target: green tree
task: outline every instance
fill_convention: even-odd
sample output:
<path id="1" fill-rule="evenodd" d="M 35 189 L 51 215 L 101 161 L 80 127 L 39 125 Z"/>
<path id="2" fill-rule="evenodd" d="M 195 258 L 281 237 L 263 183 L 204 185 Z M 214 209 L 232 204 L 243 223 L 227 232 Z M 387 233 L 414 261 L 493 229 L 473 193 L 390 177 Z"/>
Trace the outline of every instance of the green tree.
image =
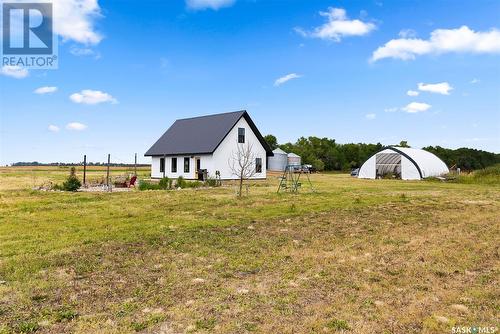
<path id="1" fill-rule="evenodd" d="M 311 164 L 321 171 L 321 166 L 326 170 L 342 170 L 347 171 L 353 168 L 358 168 L 368 159 L 384 147 L 381 143 L 374 144 L 356 143 L 338 144 L 334 139 L 309 136 L 311 137 L 300 137 L 296 142 L 279 145 L 280 148 L 287 152 L 292 152 L 301 156 L 303 164 Z M 425 150 L 435 154 L 439 157 L 450 167 L 454 165 L 465 170 L 485 168 L 500 162 L 500 154 L 497 154 L 474 149 L 462 148 L 455 150 L 448 149 L 437 146 L 436 147 L 428 146 Z M 407 141 L 401 141 L 400 146 L 405 147 L 410 147 Z"/>
<path id="2" fill-rule="evenodd" d="M 323 171 L 324 169 L 324 164 L 322 160 L 320 159 L 315 159 L 312 163 L 311 165 L 318 171 Z"/>
<path id="3" fill-rule="evenodd" d="M 404 141 L 400 141 L 399 146 L 402 147 L 408 148 L 411 146 L 409 146 L 407 141 L 403 140 Z"/>
<path id="4" fill-rule="evenodd" d="M 463 170 L 481 169 L 500 163 L 500 154 L 497 154 L 485 151 L 467 148 L 452 149 L 448 149 L 438 146 L 430 146 L 422 148 L 434 154 L 444 161 L 448 167 L 460 168 Z"/>
<path id="5" fill-rule="evenodd" d="M 278 146 L 277 138 L 273 135 L 271 134 L 267 134 L 269 135 L 264 136 L 264 138 L 267 143 L 272 150 L 275 150 Z"/>
<path id="6" fill-rule="evenodd" d="M 66 180 L 62 185 L 62 189 L 66 191 L 77 191 L 81 186 L 82 185 L 78 178 L 77 179 L 75 167 L 71 167 L 70 172 L 70 174 Z"/>

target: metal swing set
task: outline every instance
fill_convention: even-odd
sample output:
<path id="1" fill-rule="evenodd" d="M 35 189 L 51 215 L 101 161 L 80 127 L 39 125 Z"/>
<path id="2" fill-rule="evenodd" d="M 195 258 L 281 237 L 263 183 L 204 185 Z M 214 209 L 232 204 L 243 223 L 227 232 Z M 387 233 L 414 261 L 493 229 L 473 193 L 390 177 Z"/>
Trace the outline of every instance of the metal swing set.
<path id="1" fill-rule="evenodd" d="M 305 171 L 304 170 L 305 167 L 302 167 L 298 170 L 296 170 L 297 166 L 295 165 L 287 165 L 281 177 L 279 177 L 280 181 L 278 188 L 277 193 L 281 192 L 285 192 L 296 193 L 302 188 L 302 183 L 300 179 L 302 174 L 305 174 L 307 178 L 307 182 L 309 185 L 312 192 L 315 191 L 310 180 L 309 175 L 310 174 L 309 170 Z"/>

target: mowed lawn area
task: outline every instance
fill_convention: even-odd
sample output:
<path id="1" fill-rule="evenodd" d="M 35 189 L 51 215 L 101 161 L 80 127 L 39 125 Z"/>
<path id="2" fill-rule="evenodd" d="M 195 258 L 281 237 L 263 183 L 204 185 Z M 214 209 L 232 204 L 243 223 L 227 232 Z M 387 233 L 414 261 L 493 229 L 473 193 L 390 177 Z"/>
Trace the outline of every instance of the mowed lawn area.
<path id="1" fill-rule="evenodd" d="M 451 333 L 453 326 L 499 326 L 499 303 L 500 185 L 480 185 L 419 181 L 359 180 L 343 174 L 315 174 L 310 177 L 317 192 L 312 192 L 305 186 L 300 194 L 276 194 L 277 176 L 252 184 L 248 197 L 236 199 L 234 186 L 166 191 L 138 191 L 115 193 L 70 193 L 34 191 L 32 186 L 52 179 L 60 183 L 68 173 L 68 168 L 0 168 L 0 333 L 23 332 L 52 333 L 323 333 Z M 103 175 L 103 170 L 96 169 L 93 176 Z M 141 176 L 146 176 L 149 170 L 140 169 Z M 114 168 L 113 174 L 128 172 Z"/>

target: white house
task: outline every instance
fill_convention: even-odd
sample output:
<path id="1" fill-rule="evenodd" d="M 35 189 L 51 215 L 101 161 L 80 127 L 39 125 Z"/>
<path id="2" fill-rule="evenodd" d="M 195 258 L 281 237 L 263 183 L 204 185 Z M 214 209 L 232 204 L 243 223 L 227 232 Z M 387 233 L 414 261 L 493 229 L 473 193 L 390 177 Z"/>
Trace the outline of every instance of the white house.
<path id="1" fill-rule="evenodd" d="M 198 179 L 198 170 L 206 170 L 209 177 L 215 177 L 218 171 L 221 179 L 238 179 L 231 167 L 231 157 L 238 152 L 238 147 L 251 147 L 252 163 L 255 173 L 249 178 L 256 179 L 266 179 L 266 156 L 272 156 L 272 151 L 245 110 L 177 120 L 171 126 L 144 155 L 152 157 L 151 178 L 160 178 L 164 177 L 175 178 L 181 176 L 187 179 Z"/>

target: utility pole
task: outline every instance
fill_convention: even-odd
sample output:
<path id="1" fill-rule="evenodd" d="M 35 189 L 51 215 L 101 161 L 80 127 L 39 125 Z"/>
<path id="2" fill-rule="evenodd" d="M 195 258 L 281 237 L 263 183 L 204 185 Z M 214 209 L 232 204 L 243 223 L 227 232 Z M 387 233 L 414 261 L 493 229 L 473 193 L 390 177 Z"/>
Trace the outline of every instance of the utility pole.
<path id="1" fill-rule="evenodd" d="M 83 165 L 84 163 L 83 170 L 83 184 L 85 187 L 86 181 L 86 155 L 84 155 Z"/>
<path id="2" fill-rule="evenodd" d="M 110 163 L 110 154 L 108 154 L 107 169 L 106 179 L 108 191 L 109 191 L 109 179 Z"/>
<path id="3" fill-rule="evenodd" d="M 135 153 L 134 168 L 134 175 L 137 176 L 137 153 Z"/>

